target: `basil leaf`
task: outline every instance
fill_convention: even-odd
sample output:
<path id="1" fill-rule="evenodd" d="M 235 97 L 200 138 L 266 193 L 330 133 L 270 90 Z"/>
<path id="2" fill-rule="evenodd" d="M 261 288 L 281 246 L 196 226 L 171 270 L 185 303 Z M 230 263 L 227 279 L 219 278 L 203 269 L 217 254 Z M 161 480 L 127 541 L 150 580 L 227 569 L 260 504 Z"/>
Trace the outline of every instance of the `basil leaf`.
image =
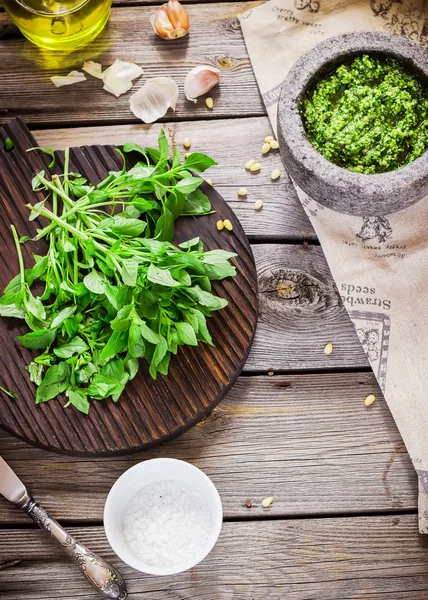
<path id="1" fill-rule="evenodd" d="M 35 280 L 39 278 L 46 272 L 48 265 L 48 255 L 41 257 L 34 255 L 34 258 L 36 262 L 32 269 L 31 270 L 31 275 L 33 279 L 34 280 Z"/>
<path id="2" fill-rule="evenodd" d="M 159 342 L 155 348 L 153 356 L 150 365 L 150 373 L 153 378 L 156 379 L 157 367 L 162 360 L 165 356 L 168 351 L 168 345 L 166 339 L 161 335 Z"/>
<path id="3" fill-rule="evenodd" d="M 194 152 L 189 155 L 186 159 L 183 166 L 187 169 L 192 169 L 199 172 L 203 172 L 208 168 L 212 166 L 216 166 L 218 163 L 208 156 L 202 153 Z"/>
<path id="4" fill-rule="evenodd" d="M 33 331 L 21 336 L 17 336 L 17 338 L 24 347 L 30 349 L 42 349 L 46 348 L 51 345 L 55 338 L 57 333 L 56 329 L 51 329 L 47 330 L 41 330 Z"/>
<path id="5" fill-rule="evenodd" d="M 42 382 L 43 376 L 44 365 L 43 364 L 39 364 L 35 362 L 31 362 L 28 366 L 25 367 L 29 374 L 31 382 L 35 383 L 38 386 L 40 386 Z"/>
<path id="6" fill-rule="evenodd" d="M 140 326 L 141 333 L 144 339 L 145 339 L 149 342 L 156 345 L 160 343 L 161 336 L 148 327 L 146 323 L 142 322 L 141 321 Z"/>
<path id="7" fill-rule="evenodd" d="M 146 150 L 144 149 L 139 145 L 135 143 L 125 143 L 122 148 L 123 148 L 123 151 L 127 153 L 131 152 L 135 152 L 139 153 L 145 157 L 147 160 L 148 156 Z"/>
<path id="8" fill-rule="evenodd" d="M 59 364 L 49 367 L 41 384 L 38 388 L 36 394 L 36 403 L 44 402 L 54 398 L 66 390 L 69 384 L 69 373 L 70 375 L 69 365 L 65 362 L 60 362 Z"/>
<path id="9" fill-rule="evenodd" d="M 131 259 L 123 259 L 122 262 L 122 268 L 121 273 L 123 282 L 126 286 L 135 287 L 137 282 L 138 272 L 138 262 Z"/>
<path id="10" fill-rule="evenodd" d="M 148 269 L 147 274 L 147 279 L 153 283 L 168 287 L 173 287 L 181 285 L 179 282 L 173 279 L 169 270 L 161 269 L 151 264 Z"/>
<path id="11" fill-rule="evenodd" d="M 172 212 L 164 205 L 162 213 L 159 219 L 158 219 L 155 231 L 155 235 L 159 240 L 164 241 L 172 241 L 174 234 L 174 216 Z"/>
<path id="12" fill-rule="evenodd" d="M 100 294 L 105 294 L 106 286 L 104 277 L 99 274 L 96 270 L 92 270 L 89 274 L 85 276 L 83 280 L 84 284 L 88 290 L 95 294 L 102 295 Z"/>
<path id="13" fill-rule="evenodd" d="M 229 252 L 219 249 L 211 251 L 204 253 L 202 260 L 203 263 L 212 265 L 216 265 L 224 263 L 224 261 L 237 256 L 237 254 L 233 252 Z"/>
<path id="14" fill-rule="evenodd" d="M 190 240 L 183 242 L 179 244 L 179 247 L 185 249 L 185 250 L 189 250 L 199 245 L 200 241 L 200 239 L 199 237 L 195 237 Z"/>
<path id="15" fill-rule="evenodd" d="M 210 201 L 206 195 L 199 189 L 197 189 L 191 193 L 187 195 L 184 206 L 182 215 L 199 215 L 208 214 L 212 209 Z"/>
<path id="16" fill-rule="evenodd" d="M 141 235 L 146 228 L 147 224 L 146 222 L 136 218 L 128 218 L 116 215 L 115 217 L 102 221 L 99 225 L 99 229 L 107 229 L 118 235 L 122 235 L 132 237 L 137 237 Z"/>
<path id="17" fill-rule="evenodd" d="M 201 311 L 195 309 L 193 313 L 197 316 L 198 322 L 198 334 L 200 339 L 205 342 L 211 345 L 214 345 L 210 334 L 206 324 L 206 318 Z"/>
<path id="18" fill-rule="evenodd" d="M 190 323 L 184 322 L 179 322 L 175 324 L 175 325 L 179 339 L 181 343 L 194 346 L 198 346 L 198 343 L 195 331 Z"/>
<path id="19" fill-rule="evenodd" d="M 90 405 L 86 393 L 81 389 L 70 389 L 67 391 L 67 395 L 69 402 L 66 406 L 69 404 L 73 405 L 76 409 L 83 413 L 87 415 L 89 413 Z"/>
<path id="20" fill-rule="evenodd" d="M 228 304 L 227 300 L 216 296 L 208 292 L 201 290 L 199 286 L 195 286 L 186 290 L 189 295 L 201 305 L 206 307 L 212 310 L 219 310 L 227 306 Z"/>
<path id="21" fill-rule="evenodd" d="M 100 360 L 102 363 L 123 351 L 126 347 L 128 335 L 128 332 L 113 332 L 110 337 L 107 343 L 104 347 L 102 351 L 100 356 Z"/>
<path id="22" fill-rule="evenodd" d="M 56 356 L 67 359 L 76 354 L 80 354 L 90 349 L 87 344 L 83 339 L 76 335 L 73 339 L 66 343 L 56 347 L 53 351 Z"/>
<path id="23" fill-rule="evenodd" d="M 113 321 L 111 321 L 110 326 L 112 330 L 118 332 L 125 331 L 129 329 L 132 322 L 130 315 L 134 308 L 135 307 L 131 304 L 123 307 L 118 311 L 117 315 Z"/>
<path id="24" fill-rule="evenodd" d="M 126 369 L 129 374 L 129 380 L 131 380 L 137 375 L 139 367 L 139 363 L 137 359 L 127 355 L 127 356 L 124 361 L 124 365 Z"/>
<path id="25" fill-rule="evenodd" d="M 203 178 L 191 177 L 186 177 L 181 180 L 176 184 L 175 189 L 185 194 L 189 194 L 193 192 L 200 186 L 203 181 Z"/>
<path id="26" fill-rule="evenodd" d="M 168 157 L 169 150 L 169 146 L 168 141 L 166 137 L 165 132 L 162 128 L 159 134 L 158 141 L 159 151 L 160 157 L 159 155 L 159 160 L 162 160 Z"/>
<path id="27" fill-rule="evenodd" d="M 216 264 L 205 264 L 204 268 L 206 276 L 211 280 L 221 280 L 227 277 L 236 275 L 236 268 L 227 261 L 223 261 Z"/>
<path id="28" fill-rule="evenodd" d="M 60 312 L 53 320 L 51 324 L 51 329 L 55 329 L 57 327 L 61 324 L 72 315 L 74 314 L 77 308 L 76 304 L 73 306 L 69 306 L 60 311 Z"/>
<path id="29" fill-rule="evenodd" d="M 128 351 L 131 357 L 138 358 L 143 357 L 145 352 L 145 346 L 142 333 L 142 328 L 140 324 L 134 323 L 129 327 Z"/>
<path id="30" fill-rule="evenodd" d="M 11 304 L 3 305 L 0 305 L 0 316 L 3 317 L 11 317 L 15 318 L 24 319 L 26 315 L 24 310 L 20 308 L 17 308 L 15 303 Z"/>

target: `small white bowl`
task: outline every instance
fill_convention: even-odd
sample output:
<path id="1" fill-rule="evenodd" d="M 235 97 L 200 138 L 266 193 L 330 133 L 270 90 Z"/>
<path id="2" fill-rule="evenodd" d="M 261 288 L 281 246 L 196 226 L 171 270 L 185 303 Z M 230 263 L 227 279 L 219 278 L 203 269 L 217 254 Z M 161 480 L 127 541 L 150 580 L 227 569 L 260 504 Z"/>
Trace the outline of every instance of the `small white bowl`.
<path id="1" fill-rule="evenodd" d="M 216 488 L 208 476 L 195 466 L 180 460 L 163 458 L 144 461 L 134 466 L 121 475 L 111 489 L 106 501 L 104 512 L 104 526 L 107 538 L 113 550 L 121 560 L 140 572 L 155 575 L 173 575 L 187 570 L 195 566 L 207 556 L 217 541 L 222 527 L 223 513 L 221 500 Z M 207 540 L 198 553 L 191 556 L 170 567 L 156 567 L 148 565 L 134 555 L 125 541 L 123 527 L 123 520 L 128 504 L 132 499 L 142 488 L 155 482 L 170 480 L 181 482 L 191 486 L 199 491 L 205 500 L 211 515 L 211 530 Z"/>

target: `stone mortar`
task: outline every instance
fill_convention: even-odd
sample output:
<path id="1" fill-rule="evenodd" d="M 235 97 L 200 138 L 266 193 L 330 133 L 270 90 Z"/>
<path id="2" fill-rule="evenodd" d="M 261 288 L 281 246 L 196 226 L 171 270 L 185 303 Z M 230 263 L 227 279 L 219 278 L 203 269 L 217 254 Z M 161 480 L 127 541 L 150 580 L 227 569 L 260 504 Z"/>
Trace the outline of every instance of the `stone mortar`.
<path id="1" fill-rule="evenodd" d="M 428 51 L 401 36 L 375 32 L 356 32 L 333 37 L 322 42 L 306 53 L 294 64 L 283 84 L 278 106 L 278 135 L 282 158 L 290 176 L 303 191 L 321 204 L 336 211 L 363 216 L 377 216 L 386 215 L 405 208 L 417 202 L 428 193 L 428 151 L 408 165 L 391 172 L 370 175 L 353 172 L 331 163 L 318 152 L 307 138 L 300 113 L 301 101 L 307 90 L 311 88 L 317 80 L 344 62 L 364 53 L 380 57 L 384 56 L 394 57 L 406 68 L 428 81 Z"/>

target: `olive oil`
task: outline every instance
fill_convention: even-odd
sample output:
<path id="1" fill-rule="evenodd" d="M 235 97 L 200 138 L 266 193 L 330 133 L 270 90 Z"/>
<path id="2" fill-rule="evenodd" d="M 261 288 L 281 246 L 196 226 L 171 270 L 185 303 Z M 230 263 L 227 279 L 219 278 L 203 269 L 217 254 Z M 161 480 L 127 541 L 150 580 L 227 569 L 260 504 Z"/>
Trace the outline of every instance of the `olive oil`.
<path id="1" fill-rule="evenodd" d="M 110 12 L 111 0 L 3 0 L 3 5 L 11 19 L 28 39 L 35 44 L 44 48 L 65 51 L 85 45 L 92 40 L 101 32 L 108 20 Z"/>

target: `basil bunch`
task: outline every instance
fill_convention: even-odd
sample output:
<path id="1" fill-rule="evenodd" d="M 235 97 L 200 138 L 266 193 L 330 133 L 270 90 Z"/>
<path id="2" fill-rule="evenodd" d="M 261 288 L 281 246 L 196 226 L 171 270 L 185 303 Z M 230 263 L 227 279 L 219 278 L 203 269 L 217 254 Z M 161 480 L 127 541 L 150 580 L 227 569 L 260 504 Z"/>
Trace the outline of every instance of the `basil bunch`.
<path id="1" fill-rule="evenodd" d="M 30 220 L 43 215 L 50 223 L 38 232 L 36 239 L 46 238 L 50 246 L 45 256 L 34 255 L 34 267 L 24 269 L 21 245 L 29 240 L 18 237 L 15 226 L 11 225 L 21 271 L 6 287 L 0 301 L 0 316 L 24 319 L 31 331 L 17 338 L 23 346 L 41 352 L 27 368 L 32 382 L 37 385 L 36 402 L 45 402 L 65 392 L 69 404 L 87 415 L 91 400 L 119 399 L 127 382 L 137 375 L 140 357 L 147 361 L 153 378 L 159 373 L 167 375 L 171 355 L 176 353 L 180 345 L 196 345 L 200 342 L 213 343 L 205 320 L 214 312 L 226 306 L 227 301 L 211 293 L 211 281 L 235 275 L 236 271 L 230 260 L 235 254 L 221 250 L 205 252 L 199 237 L 176 246 L 172 244 L 175 219 L 181 215 L 202 215 L 211 212 L 210 200 L 199 188 L 203 178 L 193 176 L 189 169 L 200 172 L 217 163 L 202 153 L 192 153 L 182 165 L 178 151 L 174 149 L 172 161 L 168 159 L 169 149 L 165 134 L 161 131 L 158 148 L 142 148 L 135 144 L 124 144 L 123 152 L 138 152 L 142 159 L 134 167 L 111 173 L 95 187 L 79 174 L 69 172 L 69 151 L 65 151 L 64 174 L 49 178 L 42 171 L 33 178 L 33 189 L 47 191 L 46 198 L 34 205 L 28 205 L 31 210 Z M 43 282 L 43 292 L 39 297 L 33 294 L 32 287 L 35 282 Z"/>

